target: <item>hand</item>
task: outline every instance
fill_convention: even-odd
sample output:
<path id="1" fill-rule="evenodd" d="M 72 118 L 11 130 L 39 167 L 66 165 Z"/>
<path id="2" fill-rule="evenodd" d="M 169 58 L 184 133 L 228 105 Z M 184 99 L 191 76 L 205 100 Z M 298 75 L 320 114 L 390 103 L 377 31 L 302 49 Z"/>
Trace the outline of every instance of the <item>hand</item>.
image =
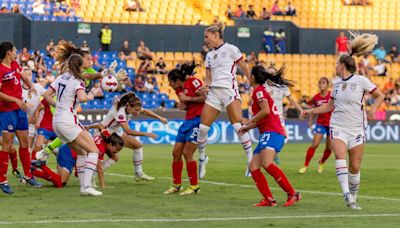
<path id="1" fill-rule="evenodd" d="M 181 110 L 186 110 L 187 106 L 185 104 L 181 103 L 177 103 L 177 108 L 179 108 Z"/>
<path id="2" fill-rule="evenodd" d="M 249 124 L 249 119 L 245 118 L 242 118 L 242 122 L 240 122 L 244 125 Z"/>
<path id="3" fill-rule="evenodd" d="M 248 126 L 249 125 L 244 125 L 244 126 L 240 128 L 238 132 L 240 137 L 241 136 L 242 136 L 249 131 Z"/>
<path id="4" fill-rule="evenodd" d="M 185 95 L 184 93 L 180 93 L 179 95 L 179 99 L 184 103 L 188 102 L 190 99 L 190 97 Z"/>
<path id="5" fill-rule="evenodd" d="M 374 120 L 375 118 L 376 108 L 371 107 L 371 109 L 369 110 L 367 110 L 367 119 L 370 120 Z"/>
<path id="6" fill-rule="evenodd" d="M 313 109 L 308 109 L 310 110 L 304 110 L 300 113 L 300 117 L 298 117 L 302 120 L 313 112 Z"/>
<path id="7" fill-rule="evenodd" d="M 198 89 L 200 90 L 198 90 L 200 95 L 207 95 L 209 91 L 209 86 L 205 85 L 207 86 L 202 86 L 202 87 Z"/>
<path id="8" fill-rule="evenodd" d="M 158 138 L 158 135 L 157 135 L 153 133 L 146 133 L 146 136 L 154 139 Z"/>
<path id="9" fill-rule="evenodd" d="M 112 62 L 108 68 L 109 72 L 114 75 L 116 75 L 116 74 L 115 70 L 118 65 L 117 61 L 116 60 Z"/>
<path id="10" fill-rule="evenodd" d="M 167 124 L 168 122 L 169 121 L 165 118 L 161 117 L 159 120 L 164 124 Z"/>
<path id="11" fill-rule="evenodd" d="M 108 76 L 110 73 L 108 69 L 107 68 L 102 71 L 100 73 L 101 76 L 104 77 Z"/>
<path id="12" fill-rule="evenodd" d="M 89 132 L 90 128 L 89 125 L 85 125 L 83 126 L 87 132 L 88 130 Z"/>
<path id="13" fill-rule="evenodd" d="M 90 92 L 86 95 L 88 96 L 88 100 L 93 100 L 94 98 L 94 97 L 93 93 Z"/>
<path id="14" fill-rule="evenodd" d="M 18 99 L 14 102 L 16 102 L 19 107 L 20 107 L 22 111 L 26 111 L 27 109 L 27 104 L 21 100 Z"/>

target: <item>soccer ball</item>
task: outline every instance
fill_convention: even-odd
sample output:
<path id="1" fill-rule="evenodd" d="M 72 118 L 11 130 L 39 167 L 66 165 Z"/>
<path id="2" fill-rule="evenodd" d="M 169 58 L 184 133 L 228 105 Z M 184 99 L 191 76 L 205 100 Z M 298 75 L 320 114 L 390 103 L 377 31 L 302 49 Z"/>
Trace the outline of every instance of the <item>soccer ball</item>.
<path id="1" fill-rule="evenodd" d="M 103 90 L 109 92 L 113 92 L 117 89 L 118 85 L 118 82 L 116 78 L 110 75 L 106 76 L 101 79 L 101 86 Z"/>

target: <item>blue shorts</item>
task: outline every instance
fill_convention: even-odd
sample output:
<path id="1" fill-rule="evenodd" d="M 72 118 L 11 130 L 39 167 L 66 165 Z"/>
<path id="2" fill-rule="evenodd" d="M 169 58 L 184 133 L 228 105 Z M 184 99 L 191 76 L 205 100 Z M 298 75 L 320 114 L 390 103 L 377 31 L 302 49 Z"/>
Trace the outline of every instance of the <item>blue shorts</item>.
<path id="1" fill-rule="evenodd" d="M 283 147 L 285 143 L 285 137 L 282 135 L 275 132 L 265 132 L 261 134 L 259 138 L 259 142 L 256 148 L 253 153 L 254 154 L 259 154 L 262 150 L 267 149 L 271 149 L 275 151 L 276 152 L 280 152 Z"/>
<path id="2" fill-rule="evenodd" d="M 76 161 L 72 156 L 70 148 L 65 144 L 59 148 L 59 151 L 57 157 L 57 162 L 59 166 L 69 171 L 70 175 L 71 174 L 74 167 L 75 167 Z"/>
<path id="3" fill-rule="evenodd" d="M 198 116 L 192 119 L 186 120 L 185 120 L 178 130 L 178 133 L 176 137 L 176 143 L 182 143 L 191 142 L 197 144 L 197 137 L 199 132 L 200 116 Z"/>
<path id="4" fill-rule="evenodd" d="M 0 130 L 3 131 L 7 131 L 12 133 L 16 131 L 17 130 L 28 130 L 28 122 L 27 113 L 19 109 L 20 110 L 15 110 L 7 112 L 0 112 Z"/>
<path id="5" fill-rule="evenodd" d="M 328 137 L 330 135 L 329 126 L 325 126 L 317 124 L 316 125 L 314 129 L 313 134 L 323 134 L 321 135 L 327 134 Z"/>
<path id="6" fill-rule="evenodd" d="M 41 135 L 45 137 L 48 140 L 53 140 L 58 137 L 57 136 L 53 131 L 51 131 L 47 130 L 43 128 L 39 128 L 37 131 L 37 135 Z"/>

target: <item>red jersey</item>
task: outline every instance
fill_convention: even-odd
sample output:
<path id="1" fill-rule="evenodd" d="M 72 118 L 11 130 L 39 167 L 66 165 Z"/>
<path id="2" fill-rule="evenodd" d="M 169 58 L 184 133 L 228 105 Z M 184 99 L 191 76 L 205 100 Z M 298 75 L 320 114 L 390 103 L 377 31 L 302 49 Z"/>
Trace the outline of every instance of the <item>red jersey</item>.
<path id="1" fill-rule="evenodd" d="M 52 123 L 53 115 L 51 111 L 51 108 L 49 104 L 46 99 L 43 99 L 41 102 L 44 108 L 44 112 L 42 120 L 40 124 L 39 128 L 43 128 L 49 131 L 53 131 Z"/>
<path id="2" fill-rule="evenodd" d="M 266 88 L 262 85 L 258 85 L 254 90 L 252 96 L 252 110 L 255 117 L 259 111 L 260 113 L 261 108 L 259 104 L 260 101 L 266 100 L 268 103 L 270 111 L 270 114 L 269 114 L 261 120 L 257 122 L 257 126 L 261 135 L 262 133 L 267 132 L 275 132 L 277 133 L 285 136 L 285 133 L 282 127 L 280 119 L 278 112 L 278 110 L 273 100 L 270 95 L 266 90 Z"/>
<path id="3" fill-rule="evenodd" d="M 12 61 L 11 63 L 11 67 L 9 68 L 0 63 L 0 91 L 5 94 L 22 100 L 22 87 L 20 82 L 22 69 L 16 61 Z M 20 108 L 17 103 L 13 102 L 8 102 L 1 100 L 0 101 L 0 112 L 6 112 L 20 109 Z"/>
<path id="4" fill-rule="evenodd" d="M 98 160 L 101 160 L 101 162 L 104 158 L 104 154 L 106 153 L 107 147 L 107 143 L 105 142 L 104 141 L 101 136 L 97 136 L 93 138 L 93 139 L 96 145 L 99 150 L 99 156 Z M 76 152 L 72 149 L 70 149 L 72 157 L 73 157 L 75 161 L 77 158 L 77 152 Z"/>
<path id="5" fill-rule="evenodd" d="M 344 36 L 342 37 L 340 37 L 340 36 L 336 38 L 336 44 L 338 44 L 338 51 L 341 52 L 348 52 L 347 43 L 348 45 L 348 38 Z"/>
<path id="6" fill-rule="evenodd" d="M 184 82 L 183 89 L 179 89 L 175 90 L 175 91 L 179 98 L 179 94 L 183 92 L 186 96 L 192 97 L 196 97 L 198 96 L 197 92 L 203 85 L 202 81 L 194 77 L 190 77 Z M 186 114 L 185 118 L 186 120 L 195 118 L 196 117 L 201 115 L 204 104 L 205 103 L 191 102 L 187 102 L 186 105 Z"/>
<path id="7" fill-rule="evenodd" d="M 315 107 L 318 107 L 323 105 L 329 102 L 330 96 L 330 91 L 328 91 L 328 93 L 324 96 L 321 95 L 321 93 L 316 94 L 309 103 Z M 330 119 L 331 115 L 332 112 L 327 113 L 319 114 L 317 118 L 317 124 L 324 126 L 329 126 Z"/>

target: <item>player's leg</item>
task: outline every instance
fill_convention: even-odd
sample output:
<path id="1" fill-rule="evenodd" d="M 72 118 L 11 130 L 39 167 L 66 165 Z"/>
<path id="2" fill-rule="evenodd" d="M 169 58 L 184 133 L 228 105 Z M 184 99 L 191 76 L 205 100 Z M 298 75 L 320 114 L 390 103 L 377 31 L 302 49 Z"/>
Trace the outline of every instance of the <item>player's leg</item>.
<path id="1" fill-rule="evenodd" d="M 35 157 L 37 160 L 41 160 L 43 161 L 47 160 L 50 153 L 53 153 L 53 151 L 63 145 L 63 143 L 59 137 L 56 137 L 53 141 L 42 150 L 39 151 L 34 154 L 36 154 Z"/>
<path id="2" fill-rule="evenodd" d="M 33 149 L 32 154 L 31 153 L 32 160 L 36 160 L 36 153 L 40 151 L 42 147 L 42 145 L 44 145 L 46 140 L 45 136 L 42 134 L 37 134 L 36 139 L 35 145 Z"/>
<path id="3" fill-rule="evenodd" d="M 190 183 L 190 187 L 184 190 L 180 195 L 189 195 L 199 193 L 200 189 L 198 185 L 197 166 L 196 162 L 193 158 L 193 154 L 195 153 L 197 146 L 194 142 L 187 141 L 184 146 L 183 150 L 183 154 L 186 161 L 187 172 L 189 179 Z"/>
<path id="4" fill-rule="evenodd" d="M 357 200 L 357 196 L 360 184 L 360 171 L 361 165 L 364 149 L 365 144 L 361 144 L 350 149 L 349 152 L 349 189 L 351 194 L 355 200 L 356 201 Z"/>
<path id="5" fill-rule="evenodd" d="M 315 151 L 318 147 L 324 135 L 317 133 L 315 135 L 314 133 L 313 140 L 311 145 L 307 150 L 305 160 L 305 161 L 302 168 L 298 172 L 303 174 L 306 173 L 310 162 L 313 157 L 315 153 Z"/>
<path id="6" fill-rule="evenodd" d="M 172 153 L 173 159 L 172 163 L 172 167 L 173 185 L 163 193 L 166 194 L 170 194 L 180 192 L 183 190 L 182 183 L 182 174 L 183 164 L 182 157 L 184 145 L 184 143 L 180 142 L 177 141 L 174 146 Z"/>
<path id="7" fill-rule="evenodd" d="M 13 146 L 12 146 L 10 154 L 9 154 L 12 167 L 12 174 L 19 180 L 20 180 L 24 177 L 18 169 L 18 156 L 16 150 L 17 149 Z"/>
<path id="8" fill-rule="evenodd" d="M 71 172 L 68 168 L 62 167 L 59 165 L 58 164 L 57 170 L 57 174 L 60 176 L 62 184 L 64 185 L 62 186 L 65 186 L 69 179 L 71 175 L 72 171 L 71 169 Z"/>
<path id="9" fill-rule="evenodd" d="M 322 173 L 324 168 L 324 165 L 326 161 L 330 156 L 332 154 L 331 145 L 331 140 L 329 136 L 329 134 L 327 134 L 326 141 L 326 145 L 322 156 L 320 160 L 319 159 L 318 173 Z"/>
<path id="10" fill-rule="evenodd" d="M 11 151 L 12 146 L 14 137 L 14 133 L 13 132 L 3 131 L 2 134 L 2 149 L 0 152 L 0 187 L 3 192 L 7 194 L 12 194 L 13 192 L 11 188 L 8 184 L 7 174 L 8 168 L 9 154 Z"/>

